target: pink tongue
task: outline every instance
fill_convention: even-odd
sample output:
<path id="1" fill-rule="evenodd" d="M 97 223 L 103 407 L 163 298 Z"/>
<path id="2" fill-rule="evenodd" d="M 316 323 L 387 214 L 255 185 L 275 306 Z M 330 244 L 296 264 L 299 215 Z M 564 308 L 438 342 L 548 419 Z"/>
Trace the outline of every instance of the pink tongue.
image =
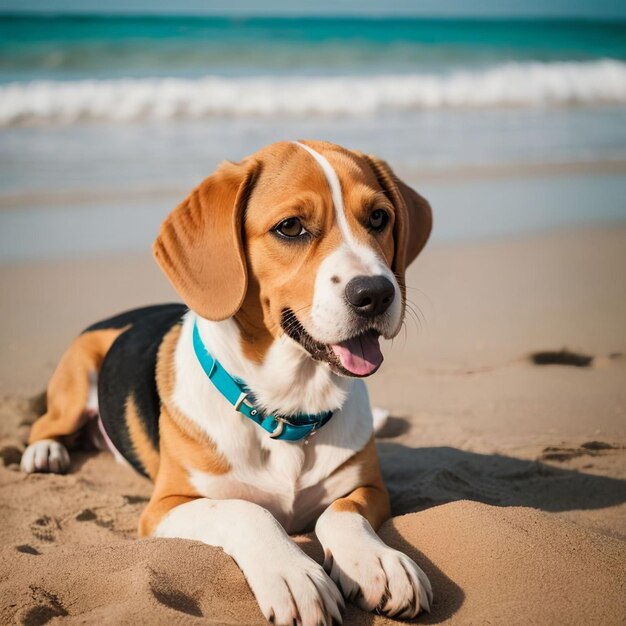
<path id="1" fill-rule="evenodd" d="M 379 367 L 383 360 L 383 356 L 380 349 L 379 342 L 379 335 L 373 332 L 367 333 L 331 346 L 332 350 L 339 358 L 342 366 L 349 372 L 357 376 L 366 376 L 371 374 Z"/>

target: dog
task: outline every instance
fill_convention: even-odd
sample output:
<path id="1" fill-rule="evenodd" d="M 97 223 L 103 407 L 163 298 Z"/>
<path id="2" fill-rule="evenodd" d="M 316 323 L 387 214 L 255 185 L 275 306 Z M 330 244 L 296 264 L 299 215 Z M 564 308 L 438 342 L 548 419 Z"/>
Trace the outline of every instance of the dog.
<path id="1" fill-rule="evenodd" d="M 340 622 L 345 597 L 365 610 L 408 619 L 429 608 L 433 597 L 427 576 L 409 557 L 383 543 L 375 532 L 390 515 L 389 497 L 383 483 L 374 442 L 372 413 L 363 379 L 377 371 L 383 359 L 378 339 L 395 337 L 402 326 L 405 308 L 405 269 L 423 248 L 431 232 L 432 216 L 428 201 L 397 178 L 384 161 L 322 141 L 276 142 L 238 163 L 225 162 L 196 188 L 164 221 L 153 247 L 155 259 L 185 304 L 166 304 L 130 311 L 89 327 L 69 346 L 48 384 L 46 413 L 35 422 L 21 464 L 23 472 L 66 472 L 70 462 L 67 448 L 79 432 L 96 418 L 104 440 L 115 453 L 154 482 L 153 494 L 139 521 L 139 536 L 188 538 L 223 548 L 241 568 L 265 618 L 276 624 L 312 626 Z M 288 535 L 314 529 L 326 555 L 323 568 L 303 553 Z"/>

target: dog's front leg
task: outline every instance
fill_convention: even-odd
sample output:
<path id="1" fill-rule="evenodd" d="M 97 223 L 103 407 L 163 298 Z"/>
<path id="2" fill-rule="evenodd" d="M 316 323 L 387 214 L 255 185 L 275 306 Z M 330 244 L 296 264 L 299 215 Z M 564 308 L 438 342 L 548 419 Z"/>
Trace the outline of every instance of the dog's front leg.
<path id="1" fill-rule="evenodd" d="M 429 612 L 432 599 L 431 585 L 425 573 L 406 555 L 387 546 L 378 536 L 375 531 L 389 515 L 389 502 L 387 492 L 382 485 L 358 488 L 346 497 L 337 500 L 319 517 L 315 530 L 325 552 L 325 568 L 341 589 L 346 599 L 353 601 L 363 609 L 369 611 L 376 610 L 391 617 L 414 618 L 422 608 Z"/>
<path id="2" fill-rule="evenodd" d="M 343 599 L 337 588 L 321 567 L 301 551 L 269 511 L 251 502 L 240 500 L 212 500 L 205 498 L 198 498 L 177 505 L 167 512 L 152 532 L 152 536 L 184 538 L 201 541 L 207 544 L 220 547 L 235 560 L 243 572 L 256 598 L 265 617 L 274 624 L 291 626 L 295 624 L 306 626 L 330 625 L 334 619 L 340 624 Z"/>

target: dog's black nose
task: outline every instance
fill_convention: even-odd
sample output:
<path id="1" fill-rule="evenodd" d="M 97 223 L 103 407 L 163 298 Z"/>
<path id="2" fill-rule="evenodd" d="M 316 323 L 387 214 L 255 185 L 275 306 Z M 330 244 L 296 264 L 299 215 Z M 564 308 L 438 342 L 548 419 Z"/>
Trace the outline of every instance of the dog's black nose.
<path id="1" fill-rule="evenodd" d="M 394 286 L 390 280 L 384 276 L 379 275 L 377 276 L 358 276 L 350 280 L 347 284 L 345 290 L 345 296 L 349 304 L 358 315 L 365 317 L 373 317 L 384 313 L 389 307 L 393 301 L 395 294 Z"/>

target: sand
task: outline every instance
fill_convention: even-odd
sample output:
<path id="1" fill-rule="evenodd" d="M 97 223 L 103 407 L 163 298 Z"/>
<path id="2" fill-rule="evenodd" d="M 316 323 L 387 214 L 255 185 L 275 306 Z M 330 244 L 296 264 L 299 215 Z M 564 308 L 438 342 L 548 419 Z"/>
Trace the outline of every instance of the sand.
<path id="1" fill-rule="evenodd" d="M 391 410 L 392 417 L 377 443 L 395 515 L 380 531 L 387 542 L 411 554 L 430 576 L 436 596 L 432 611 L 417 622 L 461 624 L 617 624 L 626 622 L 626 307 L 626 226 L 616 225 L 607 229 L 584 229 L 496 241 L 430 246 L 409 273 L 409 293 L 419 320 L 385 349 L 387 362 L 369 384 L 374 402 Z M 78 453 L 69 476 L 22 475 L 16 470 L 27 429 L 38 408 L 31 400 L 43 386 L 66 343 L 86 324 L 127 307 L 173 299 L 172 293 L 148 256 L 98 259 L 0 267 L 0 504 L 0 623 L 203 624 L 263 624 L 263 620 L 241 573 L 221 550 L 182 540 L 136 540 L 136 520 L 150 493 L 150 483 L 103 453 Z M 585 367 L 534 364 L 532 355 L 564 349 L 588 359 Z M 393 622 L 349 607 L 345 624 L 384 624 Z M 321 549 L 313 537 L 300 538 L 305 549 L 319 560 Z"/>

